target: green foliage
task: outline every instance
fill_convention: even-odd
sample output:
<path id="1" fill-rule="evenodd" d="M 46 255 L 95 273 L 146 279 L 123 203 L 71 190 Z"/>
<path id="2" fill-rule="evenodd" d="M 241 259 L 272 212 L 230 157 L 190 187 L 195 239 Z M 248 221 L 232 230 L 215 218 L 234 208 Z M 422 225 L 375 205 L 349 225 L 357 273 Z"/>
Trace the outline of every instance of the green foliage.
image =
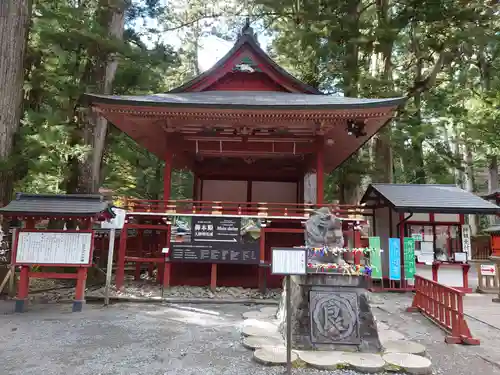
<path id="1" fill-rule="evenodd" d="M 500 151 L 500 60 L 498 11 L 500 5 L 477 0 L 469 1 L 466 6 L 459 0 L 379 0 L 325 0 L 295 1 L 259 0 L 253 4 L 251 19 L 273 36 L 272 57 L 296 76 L 327 93 L 369 97 L 407 96 L 407 102 L 383 134 L 392 154 L 392 163 L 381 163 L 377 158 L 381 143 L 369 142 L 345 164 L 327 177 L 326 199 L 351 199 L 361 185 L 392 175 L 393 182 L 462 183 L 470 166 L 478 172 L 486 167 L 489 159 Z M 21 130 L 16 139 L 14 156 L 0 164 L 0 170 L 13 169 L 17 183 L 16 189 L 32 192 L 64 192 L 73 160 L 83 160 L 92 150 L 80 141 L 78 111 L 84 92 L 102 92 L 102 59 L 111 54 L 118 57 L 118 68 L 113 85 L 113 93 L 127 95 L 165 92 L 198 74 L 198 51 L 203 37 L 212 34 L 232 41 L 243 20 L 241 2 L 195 1 L 164 2 L 160 0 L 135 0 L 128 3 L 123 41 L 110 37 L 104 21 L 110 14 L 105 0 L 84 1 L 56 0 L 51 1 L 35 1 L 25 66 L 25 103 Z M 163 163 L 116 129 L 110 127 L 102 166 L 103 186 L 114 190 L 117 194 L 148 199 L 161 199 L 163 194 Z M 193 174 L 176 170 L 173 175 L 172 196 L 179 199 L 191 197 Z M 181 46 L 178 50 L 164 43 L 166 30 L 180 30 Z M 473 166 L 465 165 L 464 160 L 465 149 L 473 151 Z M 477 189 L 484 187 L 484 180 L 476 179 Z"/>
<path id="2" fill-rule="evenodd" d="M 346 192 L 370 180 L 379 180 L 381 171 L 384 177 L 393 173 L 392 181 L 415 183 L 462 183 L 457 177 L 467 169 L 463 162 L 465 147 L 472 148 L 474 153 L 473 169 L 482 170 L 488 155 L 498 154 L 500 143 L 498 123 L 500 53 L 497 14 L 500 9 L 497 4 L 474 1 L 466 7 L 458 0 L 395 1 L 385 0 L 374 2 L 362 0 L 315 0 L 306 2 L 258 0 L 261 10 L 266 13 L 265 22 L 273 31 L 275 36 L 273 47 L 276 59 L 298 77 L 328 93 L 341 93 L 348 96 L 380 97 L 405 96 L 409 99 L 385 133 L 392 151 L 393 167 L 382 157 L 383 165 L 377 164 L 377 143 L 366 144 L 362 150 L 329 177 L 326 195 L 329 199 L 343 199 Z"/>
<path id="3" fill-rule="evenodd" d="M 113 87 L 115 94 L 139 94 L 165 91 L 170 86 L 169 77 L 178 65 L 179 59 L 172 47 L 159 43 L 149 50 L 131 26 L 143 16 L 159 17 L 166 10 L 159 6 L 160 1 L 149 1 L 128 7 L 123 41 L 111 38 L 99 19 L 106 11 L 103 1 L 91 1 L 81 5 L 69 0 L 59 0 L 51 2 L 36 2 L 26 61 L 25 102 L 25 113 L 19 138 L 16 148 L 20 151 L 14 159 L 19 181 L 16 190 L 59 193 L 65 191 L 65 182 L 68 177 L 71 159 L 83 160 L 91 150 L 89 146 L 74 142 L 74 133 L 77 128 L 76 109 L 81 103 L 82 95 L 86 92 L 100 92 L 101 82 L 87 79 L 89 70 L 98 69 L 97 54 L 115 54 L 119 61 Z M 140 148 L 122 133 L 111 129 L 104 159 L 104 186 L 114 189 L 119 193 L 144 198 L 157 198 L 162 191 L 161 181 L 162 163 L 157 158 Z"/>

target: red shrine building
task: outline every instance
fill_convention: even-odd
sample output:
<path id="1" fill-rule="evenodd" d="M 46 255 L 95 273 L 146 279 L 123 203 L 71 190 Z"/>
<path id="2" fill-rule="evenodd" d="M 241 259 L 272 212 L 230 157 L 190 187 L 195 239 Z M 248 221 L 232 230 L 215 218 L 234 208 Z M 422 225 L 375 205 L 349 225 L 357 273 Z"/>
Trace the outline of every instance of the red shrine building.
<path id="1" fill-rule="evenodd" d="M 271 287 L 279 285 L 281 278 L 270 275 L 271 246 L 300 246 L 304 244 L 303 223 L 313 209 L 324 205 L 324 176 L 341 165 L 390 120 L 402 98 L 365 99 L 326 95 L 292 76 L 274 62 L 260 47 L 252 29 L 247 25 L 242 31 L 234 47 L 211 69 L 168 93 L 138 96 L 87 95 L 92 109 L 159 158 L 165 161 L 164 180 L 164 199 L 160 201 L 131 200 L 127 204 L 127 213 L 118 248 L 116 281 L 117 287 L 123 286 L 126 268 L 135 266 L 137 278 L 143 264 L 158 269 L 158 281 L 166 285 L 194 285 L 260 287 Z M 170 199 L 172 169 L 188 168 L 194 175 L 193 199 L 188 201 L 174 201 Z M 363 207 L 334 205 L 331 209 L 348 222 L 358 220 L 363 213 Z M 153 232 L 154 241 L 144 242 L 145 231 Z M 130 232 L 133 228 L 136 233 L 132 239 Z"/>

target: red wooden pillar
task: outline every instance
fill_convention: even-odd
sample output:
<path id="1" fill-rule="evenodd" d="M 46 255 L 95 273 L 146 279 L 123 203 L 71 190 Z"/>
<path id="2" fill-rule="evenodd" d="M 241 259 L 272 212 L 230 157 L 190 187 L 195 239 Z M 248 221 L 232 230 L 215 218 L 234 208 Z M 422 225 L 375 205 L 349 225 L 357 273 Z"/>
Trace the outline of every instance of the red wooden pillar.
<path id="1" fill-rule="evenodd" d="M 163 286 L 165 287 L 169 287 L 170 286 L 171 274 L 171 265 L 168 260 L 167 258 L 166 260 L 162 277 Z M 171 226 L 168 226 L 168 229 L 166 235 L 167 237 L 165 243 L 167 244 L 164 246 L 170 250 L 171 230 Z M 168 257 L 170 253 L 170 251 L 169 252 L 169 253 L 165 255 Z"/>
<path id="2" fill-rule="evenodd" d="M 122 289 L 124 285 L 125 271 L 125 258 L 128 226 L 126 222 L 121 230 L 120 237 L 119 246 L 117 260 L 117 267 L 115 284 L 117 289 Z"/>
<path id="3" fill-rule="evenodd" d="M 198 196 L 198 192 L 199 180 L 197 175 L 195 174 L 193 174 L 193 187 L 192 200 L 197 201 L 197 200 L 201 200 Z"/>
<path id="4" fill-rule="evenodd" d="M 21 266 L 20 273 L 20 277 L 17 289 L 17 295 L 15 303 L 15 312 L 24 312 L 26 303 L 27 303 L 29 291 L 29 278 L 30 266 Z M 25 229 L 35 229 L 35 218 L 28 218 L 25 223 Z"/>
<path id="5" fill-rule="evenodd" d="M 21 266 L 20 275 L 20 279 L 18 284 L 16 301 L 15 302 L 15 312 L 21 313 L 25 311 L 25 306 L 28 298 L 29 284 L 29 276 L 30 266 Z"/>
<path id="6" fill-rule="evenodd" d="M 353 249 L 357 249 L 361 248 L 361 235 L 359 231 L 357 231 L 353 228 L 352 230 L 353 234 Z M 355 251 L 354 254 L 354 264 L 357 265 L 361 264 L 361 258 L 363 254 L 363 252 L 359 251 Z"/>
<path id="7" fill-rule="evenodd" d="M 210 287 L 211 291 L 215 291 L 216 290 L 217 280 L 217 264 L 212 263 L 211 266 L 211 274 Z"/>
<path id="8" fill-rule="evenodd" d="M 267 288 L 266 284 L 267 272 L 268 272 L 267 267 L 264 267 L 265 261 L 265 249 L 266 251 L 265 242 L 266 232 L 265 228 L 261 228 L 260 245 L 259 251 L 260 253 L 260 266 L 258 272 L 258 282 L 259 288 L 262 294 L 265 294 Z"/>
<path id="9" fill-rule="evenodd" d="M 167 209 L 168 201 L 170 200 L 171 192 L 171 184 L 172 166 L 173 156 L 170 150 L 166 154 L 165 160 L 164 179 L 164 191 L 163 198 L 165 206 L 165 212 Z M 163 278 L 163 287 L 170 287 L 171 271 L 171 265 L 167 258 L 164 263 Z M 167 248 L 170 248 L 170 230 L 171 226 L 170 224 L 167 233 L 167 237 L 166 244 Z M 168 256 L 167 254 L 163 256 Z"/>
<path id="10" fill-rule="evenodd" d="M 138 228 L 136 237 L 135 241 L 137 248 L 137 254 L 136 256 L 140 258 L 145 257 L 145 247 L 143 235 L 143 229 Z M 140 280 L 142 263 L 138 261 L 136 261 L 135 268 L 134 280 L 138 281 Z"/>
<path id="11" fill-rule="evenodd" d="M 75 294 L 75 298 L 73 302 L 72 312 L 81 312 L 85 301 L 85 290 L 87 274 L 87 268 L 79 267 L 77 270 L 77 280 Z"/>
<path id="12" fill-rule="evenodd" d="M 73 302 L 72 311 L 75 312 L 81 312 L 83 308 L 83 304 L 85 303 L 85 293 L 87 274 L 88 269 L 85 267 L 78 267 L 77 270 L 77 279 L 75 293 L 75 298 Z M 92 229 L 92 224 L 93 226 L 92 220 L 86 220 L 81 223 L 82 229 Z M 92 258 L 92 251 L 91 256 Z"/>
<path id="13" fill-rule="evenodd" d="M 324 142 L 323 137 L 319 137 L 317 142 L 316 165 L 316 174 L 317 182 L 316 186 L 317 190 L 317 195 L 316 193 L 317 198 L 316 203 L 321 206 L 324 202 Z"/>
<path id="14" fill-rule="evenodd" d="M 171 184 L 172 166 L 173 156 L 171 152 L 169 151 L 166 155 L 165 160 L 164 175 L 164 179 L 163 183 L 164 185 L 164 189 L 163 200 L 164 200 L 166 204 L 170 198 L 171 194 Z"/>

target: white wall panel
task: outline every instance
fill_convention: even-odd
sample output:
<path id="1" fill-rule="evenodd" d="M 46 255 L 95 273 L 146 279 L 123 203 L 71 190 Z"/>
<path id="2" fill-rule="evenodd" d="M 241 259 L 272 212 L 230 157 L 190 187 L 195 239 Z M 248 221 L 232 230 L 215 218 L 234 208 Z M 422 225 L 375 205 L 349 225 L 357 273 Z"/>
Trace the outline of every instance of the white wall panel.
<path id="1" fill-rule="evenodd" d="M 203 180 L 202 199 L 204 201 L 216 201 L 239 202 L 247 202 L 247 181 L 216 180 Z"/>
<path id="2" fill-rule="evenodd" d="M 252 195 L 251 200 L 252 202 L 279 203 L 297 203 L 297 183 L 291 182 L 279 182 L 257 181 L 252 181 Z"/>

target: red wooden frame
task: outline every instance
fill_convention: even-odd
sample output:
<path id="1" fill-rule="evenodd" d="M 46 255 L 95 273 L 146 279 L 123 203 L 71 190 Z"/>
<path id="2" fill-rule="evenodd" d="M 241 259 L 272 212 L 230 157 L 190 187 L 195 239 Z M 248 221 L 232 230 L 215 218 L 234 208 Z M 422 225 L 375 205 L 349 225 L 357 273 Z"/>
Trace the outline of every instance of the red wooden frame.
<path id="1" fill-rule="evenodd" d="M 434 214 L 430 214 L 430 221 L 411 221 L 409 220 L 404 222 L 404 226 L 405 232 L 409 234 L 409 227 L 413 225 L 418 226 L 428 226 L 433 227 L 433 246 L 435 251 L 436 240 L 436 236 L 434 227 L 439 226 L 447 226 L 449 231 L 449 226 L 456 226 L 458 229 L 460 249 L 462 250 L 461 233 L 462 227 L 464 224 L 464 215 L 460 213 L 460 220 L 457 222 L 438 222 L 434 221 Z M 424 264 L 421 262 L 417 262 L 416 260 L 416 264 Z"/>
<path id="2" fill-rule="evenodd" d="M 463 307 L 463 293 L 455 288 L 448 287 L 431 280 L 415 275 L 415 286 L 416 292 L 411 306 L 406 310 L 410 312 L 415 312 L 419 311 L 450 334 L 445 338 L 445 342 L 449 344 L 456 344 L 479 345 L 480 341 L 472 336 L 464 316 Z"/>
<path id="3" fill-rule="evenodd" d="M 11 264 L 17 266 L 35 266 L 35 265 L 47 267 L 85 267 L 87 268 L 92 266 L 93 253 L 94 245 L 94 233 L 92 229 L 88 230 L 48 230 L 26 229 L 22 229 L 17 231 L 12 252 Z M 88 263 L 81 264 L 51 263 L 21 263 L 16 261 L 19 238 L 20 233 L 27 233 L 25 232 L 42 233 L 91 233 L 91 241 L 89 255 L 89 259 Z"/>

